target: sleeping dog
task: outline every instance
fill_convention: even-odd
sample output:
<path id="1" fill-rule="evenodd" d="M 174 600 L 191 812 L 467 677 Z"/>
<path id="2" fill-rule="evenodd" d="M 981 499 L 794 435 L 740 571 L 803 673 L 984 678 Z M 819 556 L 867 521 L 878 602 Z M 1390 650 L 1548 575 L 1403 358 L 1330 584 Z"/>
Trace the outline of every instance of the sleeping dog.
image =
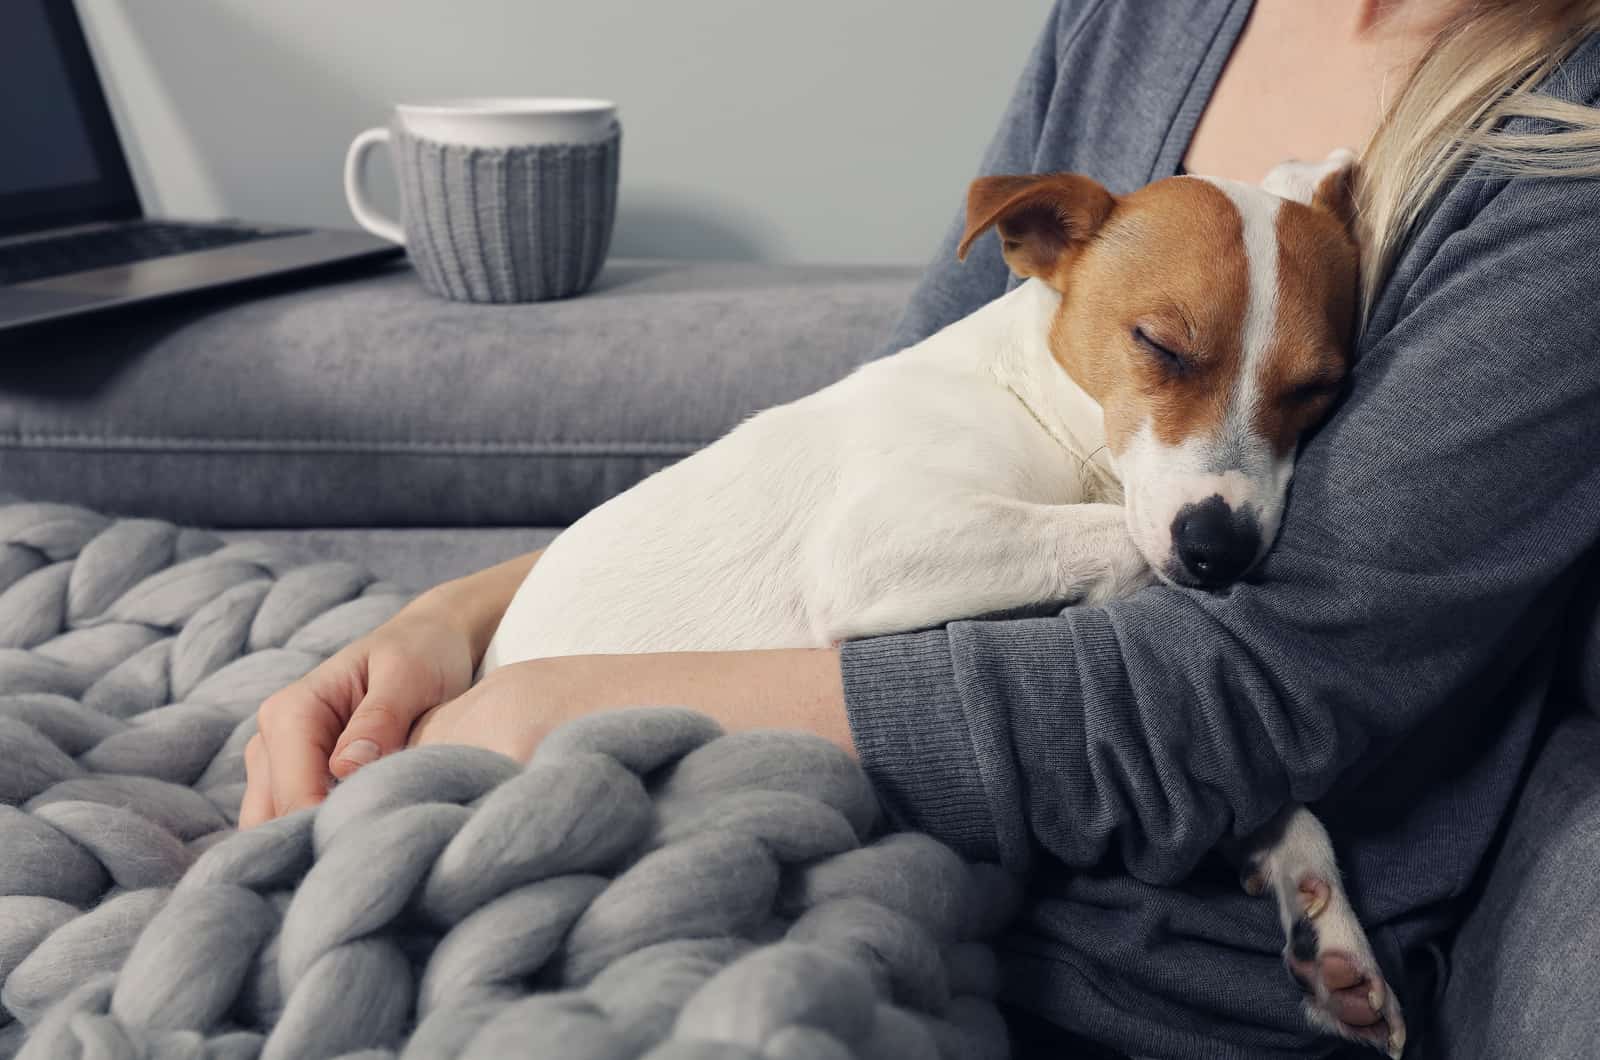
<path id="1" fill-rule="evenodd" d="M 1338 151 L 1322 164 L 1285 163 L 1260 187 L 1198 176 L 1169 177 L 1121 198 L 1080 174 L 989 176 L 972 183 L 959 256 L 992 227 L 1022 285 L 933 336 L 800 400 L 755 415 L 712 444 L 586 514 L 552 543 L 518 590 L 488 648 L 482 671 L 525 659 L 563 655 L 816 647 L 1044 603 L 1101 603 L 1159 581 L 1191 590 L 1220 591 L 1254 566 L 1275 538 L 1300 436 L 1325 415 L 1344 379 L 1354 318 L 1357 271 L 1351 154 Z M 1249 890 L 1277 897 L 1290 967 L 1309 988 L 1306 1013 L 1319 1026 L 1399 1055 L 1404 1043 L 1403 1018 L 1345 895 L 1326 831 L 1306 809 L 1294 806 L 1237 850 Z M 1342 1021 L 1353 995 L 1383 1015 L 1368 1027 Z"/>

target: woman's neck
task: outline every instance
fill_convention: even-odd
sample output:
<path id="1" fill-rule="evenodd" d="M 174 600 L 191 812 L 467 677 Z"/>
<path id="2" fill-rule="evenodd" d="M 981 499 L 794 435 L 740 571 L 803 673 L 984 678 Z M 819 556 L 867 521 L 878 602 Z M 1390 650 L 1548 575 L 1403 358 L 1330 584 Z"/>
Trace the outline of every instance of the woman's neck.
<path id="1" fill-rule="evenodd" d="M 1376 128 L 1388 100 L 1393 98 L 1423 49 L 1461 0 L 1351 0 L 1345 3 L 1308 3 L 1303 0 L 1257 0 L 1194 134 L 1183 162 L 1189 171 L 1256 183 L 1276 164 L 1288 158 L 1322 158 L 1338 146 L 1360 150 Z"/>

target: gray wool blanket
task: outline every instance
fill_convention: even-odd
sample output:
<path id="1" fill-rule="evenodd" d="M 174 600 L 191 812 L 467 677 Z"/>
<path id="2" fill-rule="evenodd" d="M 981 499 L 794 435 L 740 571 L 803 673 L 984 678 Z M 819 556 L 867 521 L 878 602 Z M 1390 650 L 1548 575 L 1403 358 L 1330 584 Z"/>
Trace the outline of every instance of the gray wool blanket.
<path id="1" fill-rule="evenodd" d="M 724 735 L 705 717 L 679 708 L 646 707 L 596 716 L 558 730 L 526 766 L 479 748 L 437 746 L 401 752 L 362 770 L 317 807 L 244 833 L 234 828 L 244 780 L 243 754 L 260 700 L 394 613 L 409 595 L 354 568 L 149 520 L 116 520 L 62 504 L 0 503 L 0 1057 L 504 1057 L 823 1060 L 1005 1057 L 1008 1046 L 993 1000 L 998 973 L 987 939 L 1016 906 L 1017 884 L 994 867 L 969 865 L 928 836 L 883 833 L 877 802 L 858 766 L 826 741 L 793 732 Z"/>

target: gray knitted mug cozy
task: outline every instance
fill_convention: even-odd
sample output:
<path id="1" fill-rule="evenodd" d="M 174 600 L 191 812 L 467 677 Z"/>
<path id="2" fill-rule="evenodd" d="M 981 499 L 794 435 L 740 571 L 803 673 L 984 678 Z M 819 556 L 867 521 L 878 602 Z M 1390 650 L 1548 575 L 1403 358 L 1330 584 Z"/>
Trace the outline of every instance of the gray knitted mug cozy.
<path id="1" fill-rule="evenodd" d="M 534 145 L 510 148 L 483 148 L 449 144 L 417 137 L 397 123 L 391 128 L 395 162 L 401 187 L 402 219 L 408 252 L 425 289 L 455 301 L 494 303 L 539 301 L 578 295 L 591 285 L 604 262 L 612 232 L 616 206 L 621 138 L 620 124 L 613 122 L 607 138 L 593 143 Z"/>

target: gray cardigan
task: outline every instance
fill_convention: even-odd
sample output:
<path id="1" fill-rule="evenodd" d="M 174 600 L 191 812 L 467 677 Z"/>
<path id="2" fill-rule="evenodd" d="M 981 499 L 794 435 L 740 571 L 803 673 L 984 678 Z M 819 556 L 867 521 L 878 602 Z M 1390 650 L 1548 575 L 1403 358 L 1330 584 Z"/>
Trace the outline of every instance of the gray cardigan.
<path id="1" fill-rule="evenodd" d="M 1556 624 L 1582 561 L 1600 536 L 1600 318 L 1595 249 L 1600 233 L 1600 180 L 1503 179 L 1474 168 L 1439 197 L 1398 263 L 1362 340 L 1348 398 L 1303 450 L 1279 542 L 1257 574 L 1222 597 L 1156 586 L 1115 604 L 850 642 L 842 650 L 847 707 L 860 756 L 901 823 L 1033 874 L 1033 898 L 1006 951 L 1006 998 L 1065 1027 L 1136 1054 L 1247 1057 L 1312 1055 L 1329 1047 L 1304 1028 L 1271 903 L 1247 898 L 1213 851 L 1222 837 L 1253 831 L 1289 800 L 1311 803 L 1332 832 L 1351 892 L 1417 1035 L 1446 974 L 1443 943 L 1526 770 L 1553 669 Z M 1122 192 L 1173 172 L 1249 10 L 1248 0 L 1060 0 L 981 168 L 984 173 L 1079 170 Z M 1008 276 L 992 238 L 956 264 L 957 219 L 888 349 L 902 348 L 1002 293 Z M 1600 96 L 1600 40 L 1587 41 L 1545 90 L 1591 104 Z"/>

